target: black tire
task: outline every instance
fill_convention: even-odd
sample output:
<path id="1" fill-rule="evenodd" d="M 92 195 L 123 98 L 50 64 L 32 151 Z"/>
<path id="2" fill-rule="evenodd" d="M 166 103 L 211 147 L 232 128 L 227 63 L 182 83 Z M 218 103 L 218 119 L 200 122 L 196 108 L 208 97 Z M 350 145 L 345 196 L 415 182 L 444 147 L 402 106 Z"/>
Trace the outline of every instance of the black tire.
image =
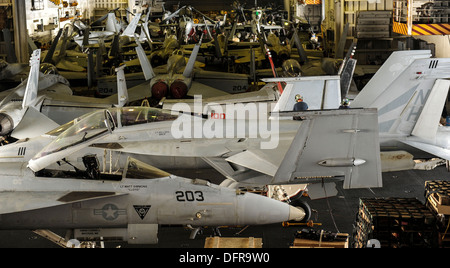
<path id="1" fill-rule="evenodd" d="M 310 219 L 312 214 L 311 208 L 307 202 L 303 199 L 302 198 L 298 198 L 296 199 L 291 201 L 290 205 L 301 209 L 304 210 L 305 214 L 305 217 L 299 222 L 303 223 L 307 223 Z"/>

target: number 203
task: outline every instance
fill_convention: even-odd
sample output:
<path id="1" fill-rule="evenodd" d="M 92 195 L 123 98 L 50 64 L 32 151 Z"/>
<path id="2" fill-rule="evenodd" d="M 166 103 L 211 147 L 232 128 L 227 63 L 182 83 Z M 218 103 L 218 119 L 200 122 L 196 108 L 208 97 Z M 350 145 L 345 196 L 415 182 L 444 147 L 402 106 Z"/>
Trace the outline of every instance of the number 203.
<path id="1" fill-rule="evenodd" d="M 190 201 L 188 202 L 197 201 L 204 201 L 203 193 L 200 191 L 194 191 L 196 192 L 188 191 L 184 191 L 186 192 L 180 191 L 176 191 L 176 195 L 177 201 L 182 202 Z"/>

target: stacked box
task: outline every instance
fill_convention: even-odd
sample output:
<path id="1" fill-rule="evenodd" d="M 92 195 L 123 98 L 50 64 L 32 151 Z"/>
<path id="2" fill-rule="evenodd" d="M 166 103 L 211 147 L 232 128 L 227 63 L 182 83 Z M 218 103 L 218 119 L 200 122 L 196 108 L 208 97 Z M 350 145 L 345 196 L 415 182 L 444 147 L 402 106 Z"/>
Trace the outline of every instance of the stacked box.
<path id="1" fill-rule="evenodd" d="M 423 204 L 418 200 L 414 198 L 361 198 L 353 233 L 352 248 L 365 248 L 370 239 L 375 239 L 379 241 L 381 247 L 398 248 L 422 248 L 435 247 L 437 243 L 437 234 L 435 226 L 435 217 L 431 211 Z"/>
<path id="2" fill-rule="evenodd" d="M 390 38 L 391 21 L 392 15 L 391 11 L 359 11 L 358 14 L 356 26 L 357 32 L 357 38 Z"/>
<path id="3" fill-rule="evenodd" d="M 425 195 L 426 205 L 434 214 L 436 218 L 436 222 L 438 233 L 438 243 L 439 247 L 446 248 L 450 248 L 450 182 L 446 181 L 439 181 L 436 180 L 432 181 L 425 181 Z"/>

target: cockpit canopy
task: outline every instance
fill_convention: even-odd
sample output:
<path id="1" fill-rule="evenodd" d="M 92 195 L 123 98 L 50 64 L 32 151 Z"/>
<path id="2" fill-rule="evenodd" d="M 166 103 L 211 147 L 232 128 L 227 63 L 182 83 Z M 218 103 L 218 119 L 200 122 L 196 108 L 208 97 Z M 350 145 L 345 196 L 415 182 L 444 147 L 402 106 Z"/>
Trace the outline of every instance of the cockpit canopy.
<path id="1" fill-rule="evenodd" d="M 55 140 L 42 149 L 33 159 L 37 159 L 53 153 L 59 152 L 68 148 L 88 141 L 114 130 L 114 129 L 129 126 L 154 122 L 173 121 L 177 119 L 179 115 L 173 115 L 171 111 L 163 110 L 157 108 L 147 107 L 117 107 L 104 110 L 98 110 L 78 118 L 45 134 L 52 136 L 58 136 Z"/>

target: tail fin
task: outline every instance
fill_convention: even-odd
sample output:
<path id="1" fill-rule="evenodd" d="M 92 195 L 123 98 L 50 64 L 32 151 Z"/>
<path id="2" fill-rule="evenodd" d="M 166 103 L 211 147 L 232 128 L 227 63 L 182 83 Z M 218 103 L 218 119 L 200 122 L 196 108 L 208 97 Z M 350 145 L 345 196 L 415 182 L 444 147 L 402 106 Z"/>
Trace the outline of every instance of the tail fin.
<path id="1" fill-rule="evenodd" d="M 59 51 L 55 54 L 57 54 L 55 65 L 56 64 L 64 58 L 66 54 L 67 45 L 69 37 L 68 35 L 69 28 L 65 28 L 64 32 L 63 33 L 63 38 L 60 47 Z"/>
<path id="2" fill-rule="evenodd" d="M 119 67 L 115 69 L 115 70 L 117 74 L 117 87 L 118 103 L 117 107 L 121 107 L 125 106 L 128 102 L 128 93 L 124 72 L 124 70 L 123 70 L 126 66 L 127 65 L 123 65 Z"/>
<path id="3" fill-rule="evenodd" d="M 418 119 L 411 134 L 422 139 L 434 141 L 436 136 L 437 131 L 443 108 L 449 91 L 450 85 L 450 80 L 437 79 L 434 84 L 432 89 L 425 103 Z"/>
<path id="4" fill-rule="evenodd" d="M 135 34 L 136 28 L 140 19 L 141 15 L 141 13 L 137 13 L 139 14 L 136 14 L 125 30 L 124 29 L 123 33 L 120 35 L 123 36 L 135 37 Z"/>
<path id="5" fill-rule="evenodd" d="M 151 7 L 149 7 L 149 9 L 146 15 L 145 19 L 143 23 L 141 23 L 141 33 L 139 39 L 140 42 L 142 42 L 145 40 L 146 40 L 151 44 L 150 42 L 152 42 L 149 31 L 148 24 L 148 20 L 150 15 L 151 9 Z"/>
<path id="6" fill-rule="evenodd" d="M 89 39 L 90 31 L 90 27 L 88 27 L 84 29 L 83 37 L 82 46 L 83 48 L 89 45 Z"/>
<path id="7" fill-rule="evenodd" d="M 383 95 L 385 90 L 387 90 L 391 83 L 397 79 L 407 67 L 411 65 L 416 59 L 426 59 L 431 57 L 431 51 L 427 50 L 412 50 L 410 51 L 399 51 L 393 52 L 372 78 L 358 95 L 352 102 L 352 107 L 369 107 L 379 96 Z"/>
<path id="8" fill-rule="evenodd" d="M 411 51 L 401 51 L 402 53 L 393 54 L 361 92 L 352 103 L 352 107 L 377 108 L 379 112 L 379 129 L 380 133 L 411 135 L 414 129 L 416 134 L 428 136 L 429 130 L 424 132 L 423 129 L 424 125 L 417 125 L 419 119 L 423 122 L 430 119 L 426 114 L 432 112 L 436 113 L 440 116 L 443 108 L 443 102 L 440 106 L 430 102 L 439 98 L 445 98 L 445 83 L 441 82 L 436 83 L 438 79 L 443 79 L 450 78 L 450 58 L 433 59 L 429 58 L 429 54 L 425 52 Z M 439 116 L 436 121 L 428 123 L 438 125 Z"/>
<path id="9" fill-rule="evenodd" d="M 117 34 L 115 34 L 111 43 L 110 49 L 108 53 L 108 56 L 111 58 L 119 57 L 120 48 L 119 39 L 119 35 Z"/>
<path id="10" fill-rule="evenodd" d="M 151 79 L 155 76 L 155 74 L 149 61 L 149 60 L 146 55 L 144 49 L 143 51 L 142 45 L 138 42 L 140 41 L 136 41 L 137 47 L 135 48 L 141 65 L 142 71 L 143 69 L 144 76 L 146 80 L 147 81 Z"/>
<path id="11" fill-rule="evenodd" d="M 105 30 L 108 31 L 112 32 L 119 33 L 121 27 L 118 23 L 115 16 L 114 12 L 111 12 L 107 14 L 107 20 Z"/>
<path id="12" fill-rule="evenodd" d="M 63 31 L 62 27 L 58 32 L 52 43 L 52 44 L 43 61 L 43 63 L 51 63 L 55 50 Z"/>
<path id="13" fill-rule="evenodd" d="M 302 45 L 296 28 L 294 28 L 294 33 L 292 38 L 295 45 L 297 49 L 297 52 L 299 56 L 300 60 L 300 64 L 303 64 L 307 62 L 308 60 L 306 53 Z"/>
<path id="14" fill-rule="evenodd" d="M 225 38 L 224 37 L 223 35 L 219 37 L 219 36 L 216 31 L 214 34 L 214 39 L 213 39 L 215 51 L 215 56 L 220 59 L 221 58 L 223 57 L 221 41 L 220 42 L 219 38 Z M 225 40 L 224 39 L 222 43 L 224 43 L 227 41 Z"/>
<path id="15" fill-rule="evenodd" d="M 39 72 L 40 64 L 40 60 L 41 50 L 39 49 L 34 51 L 33 52 L 30 61 L 30 70 L 28 79 L 26 87 L 22 104 L 22 108 L 24 109 L 29 106 L 33 104 L 37 97 L 38 86 L 39 78 L 40 70 Z"/>
<path id="16" fill-rule="evenodd" d="M 353 58 L 356 48 L 356 44 L 353 42 L 350 47 L 346 56 L 341 66 L 338 73 L 341 77 L 340 83 L 341 89 L 341 97 L 345 99 L 347 95 L 350 88 L 356 66 L 357 60 Z"/>
<path id="17" fill-rule="evenodd" d="M 193 71 L 194 67 L 197 57 L 201 44 L 201 42 L 202 38 L 201 38 L 199 43 L 195 45 L 194 49 L 193 50 L 183 73 L 183 76 L 187 78 L 191 78 L 192 76 Z"/>
<path id="18" fill-rule="evenodd" d="M 334 76 L 322 76 L 310 76 L 300 77 L 278 78 L 272 78 L 260 79 L 265 82 L 276 82 L 281 81 L 287 83 L 280 98 L 274 107 L 273 112 L 283 112 L 292 111 L 296 101 L 295 97 L 298 93 L 303 97 L 303 101 L 307 103 L 310 110 L 333 109 L 339 108 L 341 101 L 340 77 L 336 75 Z"/>

